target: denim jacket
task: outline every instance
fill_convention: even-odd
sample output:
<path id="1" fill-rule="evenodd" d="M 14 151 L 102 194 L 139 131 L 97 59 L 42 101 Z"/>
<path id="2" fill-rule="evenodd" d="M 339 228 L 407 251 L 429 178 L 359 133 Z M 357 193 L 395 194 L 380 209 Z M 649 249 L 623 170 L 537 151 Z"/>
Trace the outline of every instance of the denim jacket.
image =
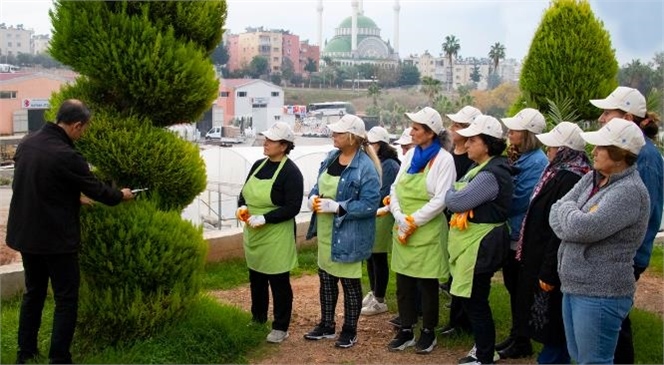
<path id="1" fill-rule="evenodd" d="M 341 174 L 337 190 L 336 199 L 346 214 L 341 215 L 335 214 L 332 236 L 332 248 L 331 257 L 333 261 L 345 263 L 358 262 L 371 257 L 375 233 L 375 217 L 380 199 L 380 185 L 378 173 L 370 157 L 364 151 L 358 151 L 349 165 Z M 340 154 L 340 150 L 332 150 L 321 165 L 318 175 L 319 177 Z M 306 238 L 311 239 L 317 235 L 317 228 L 316 213 L 313 212 Z M 308 196 L 319 195 L 317 182 Z"/>
<path id="2" fill-rule="evenodd" d="M 543 171 L 548 164 L 548 159 L 541 149 L 536 149 L 529 152 L 522 154 L 513 166 L 513 184 L 514 188 L 512 201 L 509 211 L 509 215 L 510 237 L 511 241 L 518 241 L 522 223 L 528 208 L 533 190 L 536 184 L 539 180 Z"/>
<path id="3" fill-rule="evenodd" d="M 644 269 L 648 267 L 653 247 L 653 242 L 661 224 L 664 194 L 663 179 L 664 171 L 662 156 L 657 148 L 651 140 L 646 137 L 646 145 L 641 149 L 636 162 L 638 172 L 648 191 L 650 200 L 650 212 L 646 235 L 634 258 L 634 266 Z"/>

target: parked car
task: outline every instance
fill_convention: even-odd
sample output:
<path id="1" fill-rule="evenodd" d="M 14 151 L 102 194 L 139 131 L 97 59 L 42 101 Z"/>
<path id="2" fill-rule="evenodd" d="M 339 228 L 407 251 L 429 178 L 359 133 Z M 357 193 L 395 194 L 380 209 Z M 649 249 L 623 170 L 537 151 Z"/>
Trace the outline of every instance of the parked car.
<path id="1" fill-rule="evenodd" d="M 221 139 L 222 135 L 222 128 L 219 126 L 215 127 L 213 127 L 206 133 L 205 138 L 206 139 Z"/>

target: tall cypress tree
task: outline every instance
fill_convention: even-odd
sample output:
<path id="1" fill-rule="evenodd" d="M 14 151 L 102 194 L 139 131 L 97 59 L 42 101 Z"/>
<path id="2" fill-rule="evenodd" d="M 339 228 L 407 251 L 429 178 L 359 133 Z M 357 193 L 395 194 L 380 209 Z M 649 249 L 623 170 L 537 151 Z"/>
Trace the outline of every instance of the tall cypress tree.
<path id="1" fill-rule="evenodd" d="M 548 108 L 547 98 L 557 102 L 570 98 L 573 102 L 572 106 L 580 113 L 582 119 L 597 119 L 598 111 L 589 103 L 590 99 L 606 97 L 617 85 L 618 65 L 608 32 L 604 28 L 603 23 L 595 17 L 588 2 L 584 0 L 552 0 L 551 5 L 546 11 L 534 36 L 520 75 L 520 86 L 523 97 L 528 104 L 545 112 Z"/>
<path id="2" fill-rule="evenodd" d="M 157 329 L 175 319 L 198 294 L 207 246 L 202 237 L 202 230 L 180 217 L 181 212 L 206 186 L 205 167 L 196 145 L 180 139 L 163 127 L 182 122 L 195 122 L 210 106 L 218 91 L 218 83 L 209 57 L 221 39 L 226 15 L 226 1 L 76 1 L 56 0 L 51 15 L 53 30 L 50 52 L 54 58 L 81 74 L 75 82 L 51 97 L 51 105 L 58 105 L 65 99 L 77 97 L 93 109 L 93 118 L 87 134 L 79 142 L 77 147 L 94 167 L 95 174 L 120 186 L 149 189 L 147 194 L 117 208 L 107 208 L 100 205 L 84 209 L 82 215 L 82 247 L 81 258 L 82 280 L 79 318 L 83 325 L 78 328 L 85 336 L 112 342 L 151 335 Z"/>

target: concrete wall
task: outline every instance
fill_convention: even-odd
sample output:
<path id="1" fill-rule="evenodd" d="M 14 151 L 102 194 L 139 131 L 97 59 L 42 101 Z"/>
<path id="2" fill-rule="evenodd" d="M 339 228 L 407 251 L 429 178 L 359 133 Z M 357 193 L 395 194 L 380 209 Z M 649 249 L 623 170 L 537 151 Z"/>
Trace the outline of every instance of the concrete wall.
<path id="1" fill-rule="evenodd" d="M 221 231 L 209 231 L 204 233 L 204 237 L 208 243 L 209 247 L 206 262 L 217 262 L 235 258 L 244 258 L 243 245 L 242 228 L 234 228 Z M 13 264 L 0 266 L 0 298 L 6 299 L 24 291 L 24 276 L 22 262 Z M 306 232 L 310 221 L 307 219 L 297 222 L 297 236 L 296 241 L 298 248 L 309 246 L 315 241 L 305 241 Z"/>

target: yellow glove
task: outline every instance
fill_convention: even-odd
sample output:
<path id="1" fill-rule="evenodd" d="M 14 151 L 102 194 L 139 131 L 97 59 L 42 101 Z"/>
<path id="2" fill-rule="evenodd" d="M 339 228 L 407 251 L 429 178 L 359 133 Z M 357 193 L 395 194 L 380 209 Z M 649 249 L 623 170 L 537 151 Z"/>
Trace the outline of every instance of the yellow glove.
<path id="1" fill-rule="evenodd" d="M 243 205 L 236 210 L 236 214 L 235 214 L 237 219 L 246 223 L 248 221 L 250 216 L 247 207 Z"/>
<path id="2" fill-rule="evenodd" d="M 384 206 L 389 206 L 391 201 L 391 199 L 390 195 L 388 195 L 383 198 L 382 202 Z"/>

